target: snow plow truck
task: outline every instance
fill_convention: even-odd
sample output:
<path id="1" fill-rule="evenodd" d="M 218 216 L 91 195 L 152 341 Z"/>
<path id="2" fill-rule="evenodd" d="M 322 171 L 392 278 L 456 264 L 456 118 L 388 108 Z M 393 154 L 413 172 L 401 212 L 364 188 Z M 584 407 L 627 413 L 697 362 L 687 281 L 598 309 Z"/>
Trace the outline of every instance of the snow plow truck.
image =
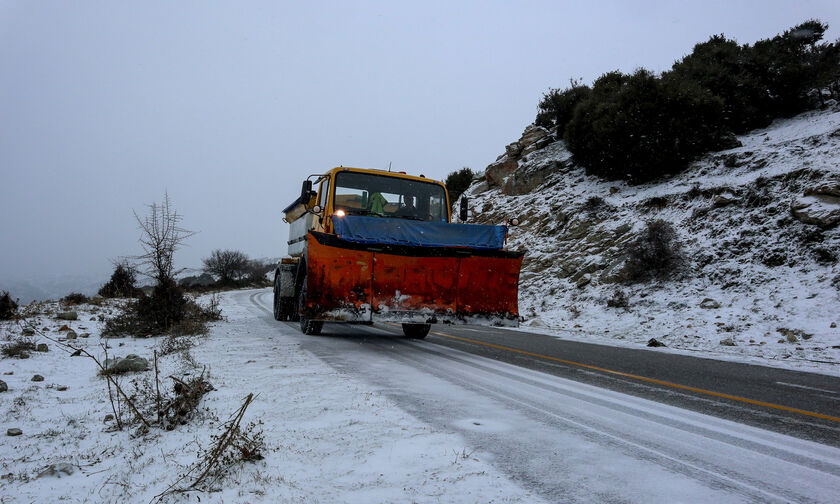
<path id="1" fill-rule="evenodd" d="M 303 334 L 319 334 L 324 322 L 365 323 L 388 322 L 401 324 L 405 335 L 411 338 L 425 338 L 433 323 L 447 323 L 518 326 L 518 281 L 524 252 L 505 250 L 508 226 L 517 224 L 515 218 L 499 226 L 468 224 L 466 198 L 461 200 L 460 223 L 453 223 L 448 192 L 442 182 L 398 172 L 344 167 L 339 167 L 322 174 L 311 175 L 303 181 L 300 196 L 283 210 L 289 227 L 288 253 L 274 271 L 274 317 L 278 320 L 298 320 Z"/>

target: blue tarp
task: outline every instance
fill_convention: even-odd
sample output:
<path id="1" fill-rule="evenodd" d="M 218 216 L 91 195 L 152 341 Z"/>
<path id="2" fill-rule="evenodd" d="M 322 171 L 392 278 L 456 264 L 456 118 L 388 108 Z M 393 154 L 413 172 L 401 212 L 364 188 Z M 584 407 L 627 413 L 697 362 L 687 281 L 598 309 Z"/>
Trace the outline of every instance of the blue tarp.
<path id="1" fill-rule="evenodd" d="M 399 245 L 429 247 L 462 247 L 475 249 L 496 250 L 503 248 L 506 231 L 506 226 L 498 226 L 467 224 L 456 224 L 411 220 L 395 218 L 385 218 L 349 215 L 342 217 L 334 217 L 332 221 L 335 232 L 340 239 L 354 243 Z"/>

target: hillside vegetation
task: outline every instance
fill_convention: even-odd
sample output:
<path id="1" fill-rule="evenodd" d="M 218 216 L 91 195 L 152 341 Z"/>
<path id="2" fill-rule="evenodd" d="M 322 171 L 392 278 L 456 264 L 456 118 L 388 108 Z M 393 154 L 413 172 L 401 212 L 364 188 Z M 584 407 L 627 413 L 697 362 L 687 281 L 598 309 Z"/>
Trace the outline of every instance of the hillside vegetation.
<path id="1" fill-rule="evenodd" d="M 736 147 L 734 135 L 769 125 L 774 118 L 788 117 L 825 105 L 828 100 L 840 98 L 840 44 L 821 42 L 828 26 L 817 20 L 808 20 L 772 38 L 741 45 L 721 34 L 696 45 L 690 54 L 675 62 L 670 70 L 658 76 L 642 68 L 629 75 L 615 70 L 604 74 L 589 87 L 573 80 L 567 89 L 551 89 L 540 101 L 535 125 L 555 129 L 556 138 L 563 138 L 576 161 L 590 173 L 609 180 L 625 180 L 638 183 L 679 172 L 705 152 Z"/>
<path id="2" fill-rule="evenodd" d="M 510 230 L 509 247 L 527 250 L 520 281 L 520 311 L 529 326 L 587 340 L 633 345 L 662 344 L 672 348 L 790 363 L 840 373 L 840 317 L 835 307 L 840 306 L 840 108 L 836 99 L 838 83 L 836 44 L 819 44 L 825 25 L 810 21 L 768 41 L 740 46 L 719 36 L 699 46 L 662 77 L 642 70 L 632 75 L 606 74 L 590 89 L 575 82 L 571 89 L 546 95 L 540 116 L 466 190 L 476 223 L 498 224 L 508 217 L 519 217 L 523 224 Z M 774 52 L 806 55 L 797 63 L 812 69 L 807 80 L 783 86 L 765 102 L 727 96 L 723 86 L 712 94 L 713 72 L 717 51 L 733 51 L 731 64 L 743 64 Z M 583 128 L 591 128 L 584 136 L 591 145 L 601 142 L 608 151 L 594 165 L 574 138 Z M 614 119 L 584 126 L 594 109 Z M 778 79 L 796 71 L 766 63 Z M 717 75 L 721 80 L 749 77 L 730 69 Z M 671 88 L 676 75 L 691 76 L 692 82 Z M 674 113 L 652 112 L 658 105 L 688 105 L 671 109 Z M 701 117 L 719 122 L 699 122 L 701 128 L 680 127 Z M 666 93 L 667 100 L 647 102 L 648 93 Z M 666 154 L 669 141 L 680 147 L 675 155 Z M 705 141 L 715 137 L 721 142 L 711 151 Z M 687 146 L 684 135 L 704 142 Z M 736 84 L 737 92 L 755 92 Z M 665 134 L 677 135 L 663 142 Z"/>

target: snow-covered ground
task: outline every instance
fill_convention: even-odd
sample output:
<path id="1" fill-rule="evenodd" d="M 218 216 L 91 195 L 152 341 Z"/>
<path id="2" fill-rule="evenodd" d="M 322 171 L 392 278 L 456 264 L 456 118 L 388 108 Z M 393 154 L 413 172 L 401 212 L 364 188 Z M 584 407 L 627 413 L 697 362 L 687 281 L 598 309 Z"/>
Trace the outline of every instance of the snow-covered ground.
<path id="1" fill-rule="evenodd" d="M 51 344 L 49 353 L 33 352 L 29 359 L 0 359 L 0 375 L 10 389 L 0 394 L 1 428 L 21 428 L 23 435 L 3 438 L 0 448 L 0 502 L 148 502 L 174 482 L 200 454 L 249 392 L 256 395 L 242 423 L 254 422 L 265 438 L 264 460 L 235 464 L 210 492 L 199 493 L 202 502 L 533 502 L 554 501 L 585 502 L 831 502 L 840 491 L 840 450 L 498 362 L 427 342 L 407 341 L 376 327 L 325 325 L 325 337 L 303 336 L 295 327 L 272 320 L 270 289 L 223 293 L 220 303 L 227 321 L 215 323 L 208 335 L 198 338 L 189 355 L 169 354 L 160 360 L 161 376 L 194 376 L 204 369 L 215 389 L 203 397 L 197 417 L 171 431 L 129 429 L 119 432 L 102 419 L 111 412 L 105 383 L 90 359 L 69 356 Z M 165 339 L 98 339 L 99 322 L 88 319 L 113 309 L 106 306 L 69 323 L 77 333 L 91 332 L 74 343 L 100 356 L 107 341 L 111 356 L 132 353 L 149 358 Z M 72 464 L 73 475 L 37 477 L 46 467 L 60 462 Z M 62 322 L 45 313 L 36 322 L 55 338 Z M 196 502 L 195 496 L 176 495 L 167 500 Z M 141 381 L 153 378 L 153 371 L 132 375 Z M 4 338 L 19 329 L 4 323 Z M 41 382 L 30 381 L 36 372 L 46 378 Z M 130 374 L 122 382 L 130 387 Z"/>
<path id="2" fill-rule="evenodd" d="M 203 366 L 215 390 L 204 396 L 197 418 L 169 432 L 154 427 L 144 435 L 136 425 L 121 432 L 103 418 L 112 413 L 105 380 L 97 375 L 97 366 L 88 357 L 71 357 L 45 338 L 35 338 L 50 345 L 48 353 L 32 352 L 30 359 L 0 358 L 0 376 L 10 390 L 0 393 L 0 475 L 0 502 L 149 502 L 177 479 L 222 430 L 221 425 L 241 405 L 246 395 L 254 392 L 256 399 L 246 412 L 243 423 L 256 422 L 265 439 L 264 460 L 237 464 L 217 486 L 218 491 L 200 495 L 202 502 L 522 502 L 541 501 L 475 456 L 459 435 L 429 426 L 405 413 L 372 387 L 339 373 L 301 348 L 296 340 L 285 335 L 296 332 L 284 325 L 267 324 L 256 318 L 253 305 L 237 303 L 230 292 L 223 297 L 223 313 L 228 321 L 216 323 L 208 335 L 199 338 L 188 359 L 181 352 L 160 358 L 160 376 L 190 377 L 201 373 Z M 150 359 L 164 338 L 99 340 L 100 322 L 88 319 L 113 312 L 115 308 L 82 306 L 79 321 L 60 321 L 45 313 L 34 320 L 50 336 L 64 339 L 58 329 L 66 323 L 78 333 L 91 335 L 71 342 L 102 358 L 106 342 L 111 356 L 134 354 Z M 72 475 L 38 477 L 49 465 L 68 463 L 75 469 Z M 124 376 L 122 385 L 132 388 L 131 379 L 152 380 L 153 371 Z M 20 332 L 16 324 L 3 323 L 0 341 Z M 8 428 L 19 428 L 24 433 L 16 437 L 5 436 Z M 169 500 L 195 502 L 195 498 L 173 496 Z M 58 311 L 55 303 L 44 306 L 44 311 Z M 43 382 L 32 382 L 35 373 L 44 376 Z M 171 387 L 172 381 L 164 378 L 162 386 Z"/>
<path id="3" fill-rule="evenodd" d="M 527 251 L 520 281 L 520 313 L 526 318 L 522 327 L 566 338 L 609 344 L 642 347 L 653 337 L 673 351 L 839 375 L 840 365 L 840 226 L 825 229 L 794 219 L 791 209 L 794 200 L 806 198 L 805 191 L 828 187 L 840 192 L 840 107 L 835 107 L 774 122 L 770 127 L 739 137 L 742 147 L 707 155 L 673 177 L 638 186 L 600 180 L 573 164 L 562 140 L 523 156 L 513 176 L 523 179 L 545 177 L 533 191 L 521 195 L 505 194 L 502 189 L 477 180 L 467 192 L 477 222 L 499 224 L 507 217 L 519 217 L 523 224 L 511 230 L 509 247 Z M 645 222 L 662 219 L 674 225 L 685 257 L 682 273 L 669 280 L 624 284 L 615 280 L 621 269 L 623 246 L 645 228 Z M 619 290 L 627 297 L 627 307 L 607 305 Z M 838 198 L 833 211 L 840 211 Z"/>

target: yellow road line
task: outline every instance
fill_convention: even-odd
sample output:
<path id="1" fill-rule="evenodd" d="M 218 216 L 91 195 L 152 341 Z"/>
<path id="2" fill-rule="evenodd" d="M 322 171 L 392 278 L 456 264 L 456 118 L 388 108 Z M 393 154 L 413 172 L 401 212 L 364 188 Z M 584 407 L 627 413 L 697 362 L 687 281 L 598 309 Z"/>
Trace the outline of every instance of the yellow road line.
<path id="1" fill-rule="evenodd" d="M 674 388 L 727 399 L 750 404 L 832 421 L 840 423 L 840 417 L 833 416 L 766 402 L 708 390 L 628 373 L 549 356 L 504 346 L 447 334 L 435 331 L 430 332 L 435 335 L 447 338 L 498 349 L 565 364 L 584 368 L 633 379 Z"/>

